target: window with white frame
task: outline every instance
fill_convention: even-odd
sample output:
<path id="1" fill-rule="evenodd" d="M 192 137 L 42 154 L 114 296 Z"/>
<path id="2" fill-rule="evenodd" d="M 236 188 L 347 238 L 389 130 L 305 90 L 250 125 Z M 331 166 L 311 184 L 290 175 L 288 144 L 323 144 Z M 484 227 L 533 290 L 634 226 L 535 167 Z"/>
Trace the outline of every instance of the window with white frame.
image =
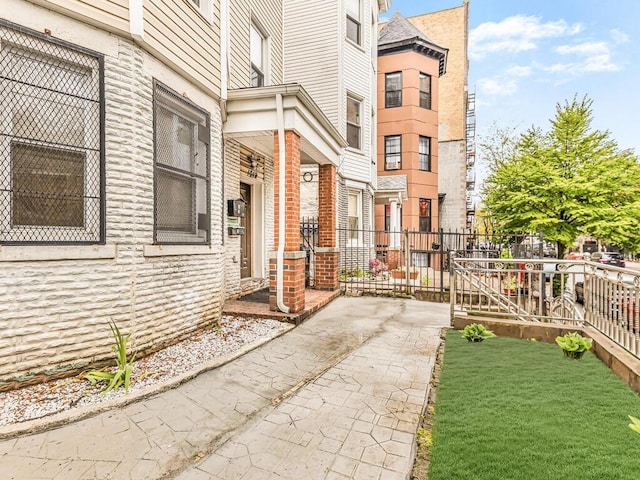
<path id="1" fill-rule="evenodd" d="M 251 87 L 260 87 L 265 85 L 265 37 L 255 24 L 252 23 L 250 29 L 250 58 L 251 62 L 250 83 Z"/>
<path id="2" fill-rule="evenodd" d="M 362 29 L 361 26 L 361 0 L 347 0 L 346 11 L 346 37 L 360 46 L 362 41 L 361 34 Z"/>
<path id="3" fill-rule="evenodd" d="M 104 130 L 103 59 L 100 55 L 0 20 L 0 243 L 104 243 Z"/>
<path id="4" fill-rule="evenodd" d="M 401 169 L 401 135 L 394 135 L 390 136 L 384 136 L 385 144 L 385 170 L 397 170 Z"/>
<path id="5" fill-rule="evenodd" d="M 423 171 L 431 171 L 431 138 L 423 136 L 419 136 L 419 169 Z"/>
<path id="6" fill-rule="evenodd" d="M 431 92 L 431 76 L 420 72 L 419 77 L 419 106 L 426 109 L 431 109 L 432 105 Z"/>
<path id="7" fill-rule="evenodd" d="M 187 244 L 208 242 L 210 210 L 209 201 L 209 114 L 202 109 L 165 86 L 156 81 L 154 85 L 154 142 L 155 164 L 155 214 L 154 229 L 155 243 Z"/>
<path id="8" fill-rule="evenodd" d="M 360 191 L 350 191 L 348 195 L 348 235 L 350 241 L 357 241 L 361 238 L 362 222 L 362 195 Z"/>
<path id="9" fill-rule="evenodd" d="M 360 100 L 348 95 L 347 98 L 347 142 L 350 147 L 360 150 L 361 146 L 361 110 L 362 106 Z"/>
<path id="10" fill-rule="evenodd" d="M 201 15 L 205 17 L 207 20 L 211 21 L 213 18 L 212 0 L 186 0 L 189 2 L 199 11 Z"/>

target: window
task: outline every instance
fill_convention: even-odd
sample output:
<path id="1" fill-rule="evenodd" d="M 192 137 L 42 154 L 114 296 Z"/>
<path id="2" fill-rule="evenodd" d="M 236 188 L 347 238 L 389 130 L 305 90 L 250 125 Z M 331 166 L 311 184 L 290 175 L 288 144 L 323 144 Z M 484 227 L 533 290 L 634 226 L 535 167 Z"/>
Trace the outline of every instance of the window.
<path id="1" fill-rule="evenodd" d="M 154 82 L 154 144 L 155 166 L 155 214 L 154 229 L 155 243 L 176 243 L 180 244 L 205 243 L 209 241 L 209 114 L 158 82 Z"/>
<path id="2" fill-rule="evenodd" d="M 420 107 L 427 109 L 431 109 L 431 76 L 430 76 L 421 72 L 419 77 L 420 83 L 420 96 L 419 103 Z"/>
<path id="3" fill-rule="evenodd" d="M 347 96 L 347 142 L 350 147 L 360 150 L 361 146 L 361 102 L 353 97 Z"/>
<path id="4" fill-rule="evenodd" d="M 361 233 L 361 192 L 349 192 L 348 199 L 348 236 L 350 241 L 355 241 L 359 240 Z"/>
<path id="5" fill-rule="evenodd" d="M 204 16 L 207 20 L 212 21 L 213 17 L 212 4 L 211 5 L 212 0 L 187 0 L 194 5 L 197 11 Z"/>
<path id="6" fill-rule="evenodd" d="M 429 199 L 419 198 L 419 232 L 431 232 L 431 200 Z"/>
<path id="7" fill-rule="evenodd" d="M 425 171 L 431 171 L 431 152 L 430 148 L 431 142 L 429 137 L 419 136 L 419 169 Z"/>
<path id="8" fill-rule="evenodd" d="M 393 136 L 385 136 L 385 170 L 397 170 L 401 169 L 401 135 L 395 135 Z"/>
<path id="9" fill-rule="evenodd" d="M 361 45 L 361 9 L 360 0 L 347 0 L 346 13 L 346 34 L 347 38 L 359 45 Z"/>
<path id="10" fill-rule="evenodd" d="M 265 70 L 264 63 L 265 40 L 264 36 L 253 23 L 250 28 L 250 48 L 251 74 L 250 83 L 251 87 L 259 87 L 264 86 L 264 74 Z"/>
<path id="11" fill-rule="evenodd" d="M 104 126 L 101 121 L 104 112 L 103 83 L 103 61 L 101 56 L 24 29 L 18 31 L 0 20 L 0 242 L 11 244 L 38 243 L 104 243 L 104 167 Z"/>
<path id="12" fill-rule="evenodd" d="M 391 223 L 391 205 L 387 204 L 383 207 L 385 208 L 384 219 L 384 227 L 385 231 L 389 232 L 390 231 Z M 398 208 L 399 224 L 400 230 L 402 230 L 402 208 L 401 204 Z"/>
<path id="13" fill-rule="evenodd" d="M 402 105 L 402 72 L 395 72 L 393 73 L 389 73 L 385 75 L 385 108 L 398 107 Z"/>

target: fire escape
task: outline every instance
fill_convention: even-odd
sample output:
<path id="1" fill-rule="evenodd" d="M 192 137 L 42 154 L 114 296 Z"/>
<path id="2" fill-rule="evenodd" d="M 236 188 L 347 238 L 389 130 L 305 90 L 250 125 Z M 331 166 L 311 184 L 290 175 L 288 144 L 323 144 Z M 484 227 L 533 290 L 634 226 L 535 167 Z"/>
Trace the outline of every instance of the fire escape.
<path id="1" fill-rule="evenodd" d="M 475 214 L 474 196 L 475 184 L 475 133 L 476 128 L 475 107 L 475 93 L 467 93 L 466 124 L 466 228 L 471 229 L 473 225 Z"/>

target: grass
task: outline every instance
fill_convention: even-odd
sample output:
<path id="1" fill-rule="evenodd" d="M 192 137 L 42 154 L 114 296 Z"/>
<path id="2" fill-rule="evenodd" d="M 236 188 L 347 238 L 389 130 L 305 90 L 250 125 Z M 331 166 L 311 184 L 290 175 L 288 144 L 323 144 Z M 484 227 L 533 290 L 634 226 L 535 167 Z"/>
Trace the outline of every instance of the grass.
<path id="1" fill-rule="evenodd" d="M 640 416 L 640 398 L 589 351 L 580 361 L 565 359 L 560 348 L 555 345 L 508 338 L 494 338 L 474 345 L 460 338 L 460 332 L 451 330 L 447 334 L 443 368 L 437 395 L 430 462 L 429 480 L 547 480 L 564 479 L 623 480 L 640 479 L 640 436 L 628 428 L 628 415 Z"/>

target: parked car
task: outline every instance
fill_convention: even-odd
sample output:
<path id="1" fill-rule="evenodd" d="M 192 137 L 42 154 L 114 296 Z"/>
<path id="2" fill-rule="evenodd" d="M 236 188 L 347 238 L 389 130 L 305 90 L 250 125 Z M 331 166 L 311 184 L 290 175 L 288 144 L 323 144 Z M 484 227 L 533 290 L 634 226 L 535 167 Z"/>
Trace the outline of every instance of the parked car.
<path id="1" fill-rule="evenodd" d="M 615 252 L 602 252 L 599 261 L 600 263 L 619 267 L 625 267 L 625 261 L 622 254 Z"/>

